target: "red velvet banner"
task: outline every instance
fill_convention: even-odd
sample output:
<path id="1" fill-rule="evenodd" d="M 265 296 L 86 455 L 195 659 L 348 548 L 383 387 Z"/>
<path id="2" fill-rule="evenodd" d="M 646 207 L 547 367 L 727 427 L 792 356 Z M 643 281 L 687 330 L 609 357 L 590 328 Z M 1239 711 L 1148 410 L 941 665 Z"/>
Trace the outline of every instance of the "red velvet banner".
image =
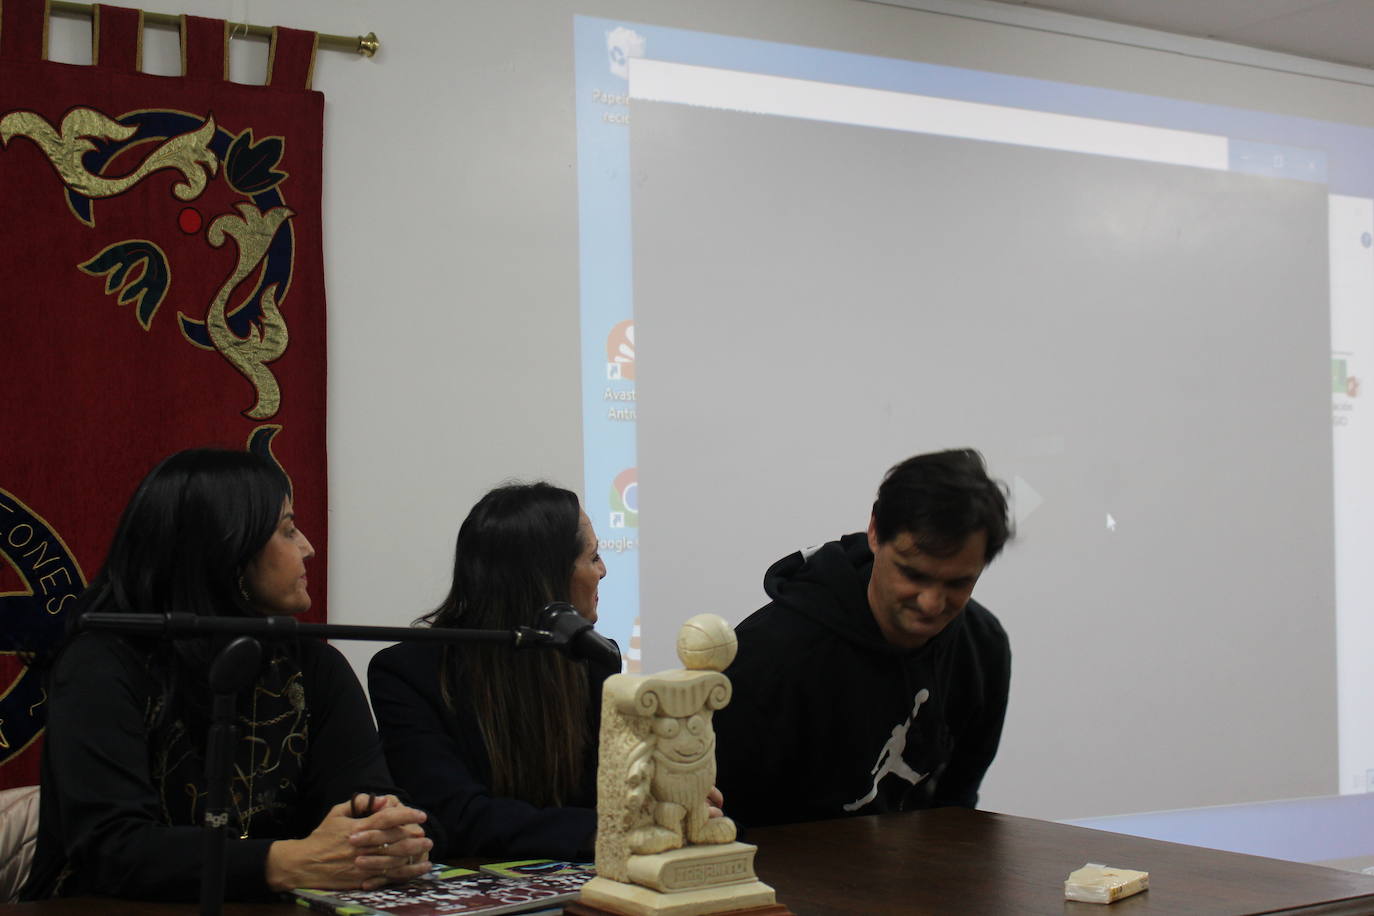
<path id="1" fill-rule="evenodd" d="M 227 82 L 225 22 L 183 17 L 183 79 L 140 74 L 142 19 L 138 11 L 100 5 L 93 21 L 93 66 L 76 66 L 46 61 L 47 11 L 43 0 L 0 0 L 0 350 L 4 395 L 0 400 L 0 674 L 0 786 L 35 782 L 46 694 L 9 648 L 46 646 L 61 635 L 73 599 L 102 563 L 116 520 L 141 477 L 161 458 L 182 448 L 203 445 L 250 448 L 275 457 L 293 481 L 297 519 L 319 553 L 311 565 L 312 620 L 324 620 L 326 570 L 325 319 L 320 210 L 323 96 L 309 89 L 315 34 L 278 29 L 267 87 Z"/>

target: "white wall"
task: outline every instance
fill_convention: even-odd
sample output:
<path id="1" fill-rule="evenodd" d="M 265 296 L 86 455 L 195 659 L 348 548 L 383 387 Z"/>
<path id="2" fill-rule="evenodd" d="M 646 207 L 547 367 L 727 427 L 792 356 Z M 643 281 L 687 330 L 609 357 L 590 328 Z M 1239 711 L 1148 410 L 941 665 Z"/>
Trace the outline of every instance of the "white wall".
<path id="1" fill-rule="evenodd" d="M 403 0 L 252 0 L 145 0 L 144 8 L 342 33 L 377 32 L 383 48 L 374 60 L 321 51 L 314 86 L 326 93 L 325 254 L 329 308 L 330 619 L 342 623 L 404 624 L 436 604 L 446 588 L 456 525 L 484 490 L 507 477 L 545 477 L 580 490 L 581 448 L 572 17 L 583 14 L 952 65 L 1374 125 L 1374 88 L 849 0 Z M 54 59 L 81 62 L 90 44 L 85 24 L 59 19 L 53 31 Z M 177 54 L 174 33 L 149 31 L 145 70 L 174 73 Z M 233 59 L 239 81 L 260 83 L 265 44 L 236 40 Z M 1012 812 L 1030 810 L 1028 800 L 995 792 L 988 802 Z M 361 671 L 375 646 L 356 644 L 343 647 Z"/>

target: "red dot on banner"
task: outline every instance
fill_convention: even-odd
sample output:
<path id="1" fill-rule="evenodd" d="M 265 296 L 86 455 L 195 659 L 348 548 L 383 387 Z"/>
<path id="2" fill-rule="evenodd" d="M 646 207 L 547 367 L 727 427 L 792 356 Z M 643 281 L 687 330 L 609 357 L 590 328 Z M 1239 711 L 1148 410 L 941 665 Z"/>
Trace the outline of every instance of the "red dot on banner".
<path id="1" fill-rule="evenodd" d="M 199 231 L 202 225 L 202 215 L 194 208 L 188 207 L 181 210 L 178 217 L 178 221 L 181 231 L 187 234 L 193 234 Z"/>

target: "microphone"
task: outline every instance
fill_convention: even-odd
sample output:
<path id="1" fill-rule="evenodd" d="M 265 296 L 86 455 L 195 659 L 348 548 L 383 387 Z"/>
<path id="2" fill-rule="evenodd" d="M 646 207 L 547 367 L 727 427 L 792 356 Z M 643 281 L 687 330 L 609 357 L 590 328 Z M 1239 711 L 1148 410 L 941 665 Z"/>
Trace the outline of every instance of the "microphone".
<path id="1" fill-rule="evenodd" d="M 551 636 L 547 644 L 559 649 L 575 659 L 583 659 L 619 670 L 622 664 L 621 654 L 616 643 L 595 630 L 592 623 L 581 616 L 574 606 L 566 602 L 552 602 L 541 609 L 538 628 Z"/>

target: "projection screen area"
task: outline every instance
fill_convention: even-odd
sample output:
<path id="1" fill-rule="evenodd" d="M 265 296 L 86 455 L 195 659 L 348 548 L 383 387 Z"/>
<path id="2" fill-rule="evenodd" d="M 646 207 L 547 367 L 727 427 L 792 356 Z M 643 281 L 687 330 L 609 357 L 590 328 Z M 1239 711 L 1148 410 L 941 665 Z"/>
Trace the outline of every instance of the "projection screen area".
<path id="1" fill-rule="evenodd" d="M 636 106 L 631 138 L 642 507 L 650 521 L 641 553 L 641 605 L 670 619 L 721 608 L 735 616 L 759 604 L 761 570 L 785 552 L 862 527 L 883 464 L 919 451 L 973 443 L 1017 490 L 1022 536 L 987 574 L 979 594 L 1001 617 L 1014 643 L 1016 688 L 998 777 L 1054 772 L 1031 793 L 1100 809 L 1115 781 L 1091 779 L 1123 755 L 1138 761 L 1137 789 L 1148 807 L 1171 803 L 1146 797 L 1163 727 L 1208 738 L 1168 749 L 1172 765 L 1226 776 L 1231 754 L 1263 760 L 1277 728 L 1307 759 L 1283 759 L 1289 790 L 1317 790 L 1303 775 L 1334 770 L 1334 616 L 1313 620 L 1274 598 L 1302 581 L 1313 607 L 1332 604 L 1331 454 L 1326 379 L 1327 328 L 1288 306 L 1326 296 L 1326 214 L 1321 186 L 1213 171 L 647 102 Z M 1123 712 L 1156 728 L 1083 727 L 1120 720 Z M 1273 690 L 1274 672 L 1285 671 L 1287 699 Z M 1268 695 L 1265 716 L 1254 716 L 1255 698 Z"/>
<path id="2" fill-rule="evenodd" d="M 1014 645 L 1013 689 L 1002 750 L 984 785 L 983 807 L 1054 819 L 1363 789 L 1360 745 L 1341 734 L 1342 706 L 1367 687 L 1338 673 L 1360 582 L 1337 579 L 1338 555 L 1360 542 L 1362 485 L 1347 472 L 1364 441 L 1351 435 L 1351 377 L 1362 362 L 1349 330 L 1368 309 L 1370 201 L 1354 179 L 1331 180 L 1347 154 L 1312 131 L 1237 140 L 1227 122 L 1191 108 L 1129 122 L 1030 106 L 1032 81 L 1019 81 L 1018 106 L 993 105 L 951 75 L 949 96 L 783 76 L 821 52 L 704 36 L 701 51 L 677 34 L 668 60 L 655 60 L 653 28 L 579 19 L 579 106 L 606 85 L 580 122 L 587 494 L 610 492 L 609 511 L 594 517 L 619 577 L 635 619 L 601 624 L 641 649 L 630 661 L 648 670 L 675 665 L 671 635 L 682 618 L 708 610 L 737 623 L 764 602 L 761 573 L 786 552 L 864 528 L 876 484 L 889 464 L 918 451 L 972 444 L 1010 489 L 1019 535 L 986 573 L 976 596 L 1000 616 Z M 638 36 L 621 83 L 603 61 L 616 27 Z M 754 71 L 725 60 L 756 45 Z M 844 55 L 831 72 L 859 72 L 861 64 Z"/>

